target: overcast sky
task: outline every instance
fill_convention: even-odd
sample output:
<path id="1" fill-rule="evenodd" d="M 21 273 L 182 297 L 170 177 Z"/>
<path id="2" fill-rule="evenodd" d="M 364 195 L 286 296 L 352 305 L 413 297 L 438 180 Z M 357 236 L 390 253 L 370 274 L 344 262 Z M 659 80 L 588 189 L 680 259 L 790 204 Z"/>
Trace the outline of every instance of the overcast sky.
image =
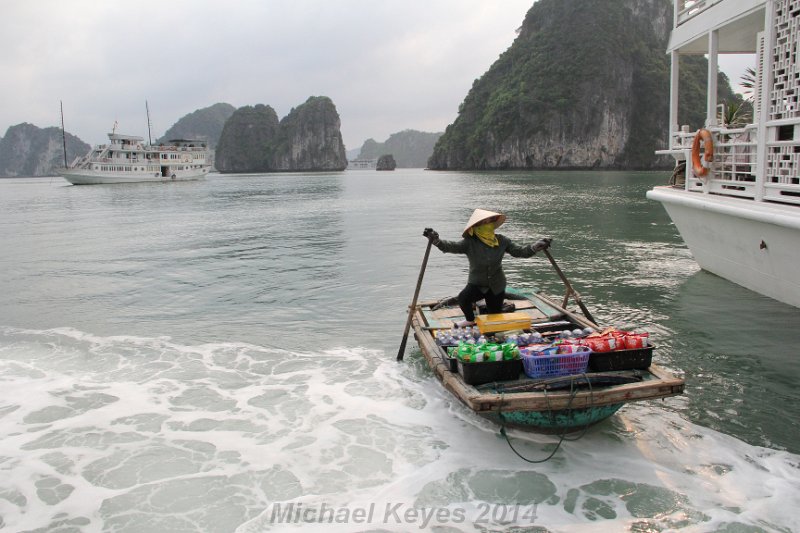
<path id="1" fill-rule="evenodd" d="M 0 102 L 0 136 L 12 125 L 27 122 L 43 127 L 60 125 L 59 101 L 63 101 L 66 129 L 91 145 L 104 142 L 116 120 L 119 132 L 147 137 L 145 99 L 149 102 L 154 140 L 182 116 L 221 101 L 236 106 L 269 104 L 281 118 L 310 96 L 329 96 L 341 116 L 341 130 L 347 150 L 358 148 L 368 137 L 383 142 L 390 134 L 407 129 L 440 132 L 457 117 L 457 110 L 473 83 L 511 45 L 533 0 L 255 0 L 251 1 L 169 0 L 104 1 L 74 0 L 3 0 L 0 10 Z"/>
<path id="2" fill-rule="evenodd" d="M 268 104 L 282 117 L 311 96 L 330 96 L 339 111 L 346 148 L 358 148 L 369 137 L 383 142 L 390 134 L 406 129 L 441 131 L 455 119 L 459 105 L 474 82 L 513 41 L 532 0 L 296 0 L 212 1 L 198 0 L 126 1 L 3 0 L 0 10 L 0 65 L 3 76 L 0 88 L 0 136 L 12 125 L 27 121 L 41 127 L 60 125 L 59 101 L 63 99 L 66 129 L 90 144 L 104 142 L 116 119 L 119 132 L 147 137 L 145 99 L 149 102 L 154 138 L 162 135 L 181 116 L 220 101 L 236 106 Z"/>

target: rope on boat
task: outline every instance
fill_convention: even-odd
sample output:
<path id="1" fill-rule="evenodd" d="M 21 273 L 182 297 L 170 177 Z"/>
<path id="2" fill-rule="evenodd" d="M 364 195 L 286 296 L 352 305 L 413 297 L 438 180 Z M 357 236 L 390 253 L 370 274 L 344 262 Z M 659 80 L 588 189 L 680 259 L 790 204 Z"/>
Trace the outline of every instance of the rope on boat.
<path id="1" fill-rule="evenodd" d="M 551 459 L 556 453 L 564 441 L 574 442 L 584 437 L 591 423 L 587 423 L 577 437 L 571 438 L 567 438 L 567 433 L 566 431 L 559 434 L 559 440 L 552 452 L 545 458 L 537 460 L 524 457 L 513 445 L 506 431 L 505 420 L 502 409 L 505 392 L 501 384 L 500 388 L 501 400 L 498 412 L 498 416 L 501 421 L 501 426 L 500 433 L 505 439 L 511 450 L 520 458 L 529 463 L 536 464 L 543 463 Z M 574 378 L 570 385 L 570 397 L 566 409 L 567 413 L 571 413 L 572 407 L 572 402 L 578 392 L 574 385 Z M 593 407 L 593 388 L 585 373 L 580 375 L 587 379 L 589 387 L 590 397 L 589 408 Z M 549 413 L 553 422 L 553 411 L 550 400 L 546 388 L 544 391 Z"/>
<path id="2" fill-rule="evenodd" d="M 669 185 L 673 187 L 682 187 L 685 185 L 686 173 L 686 161 L 682 161 L 677 163 L 669 180 Z"/>

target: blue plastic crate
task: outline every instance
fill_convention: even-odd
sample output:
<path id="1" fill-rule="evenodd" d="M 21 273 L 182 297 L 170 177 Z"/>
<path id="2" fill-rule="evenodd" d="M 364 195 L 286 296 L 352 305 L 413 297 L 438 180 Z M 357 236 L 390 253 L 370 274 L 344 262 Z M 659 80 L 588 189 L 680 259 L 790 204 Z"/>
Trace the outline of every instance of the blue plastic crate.
<path id="1" fill-rule="evenodd" d="M 522 357 L 524 372 L 528 377 L 535 378 L 553 377 L 570 375 L 581 374 L 586 372 L 591 350 L 587 348 L 585 351 L 567 354 L 553 355 L 525 355 Z"/>

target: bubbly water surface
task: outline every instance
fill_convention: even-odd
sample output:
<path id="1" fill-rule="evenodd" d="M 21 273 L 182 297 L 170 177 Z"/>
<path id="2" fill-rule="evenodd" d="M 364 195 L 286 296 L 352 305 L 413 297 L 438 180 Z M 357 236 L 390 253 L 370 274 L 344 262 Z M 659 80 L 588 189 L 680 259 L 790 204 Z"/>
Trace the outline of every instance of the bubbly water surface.
<path id="1" fill-rule="evenodd" d="M 112 532 L 337 531 L 739 531 L 800 531 L 796 510 L 800 505 L 800 411 L 797 388 L 800 311 L 759 296 L 699 270 L 660 205 L 646 200 L 643 193 L 668 177 L 658 173 L 442 173 L 402 169 L 394 172 L 353 171 L 335 174 L 211 176 L 202 182 L 73 187 L 56 178 L 0 180 L 0 529 L 11 531 Z M 656 361 L 688 380 L 684 396 L 628 406 L 575 441 L 566 441 L 550 462 L 530 465 L 512 453 L 494 425 L 475 416 L 438 385 L 411 338 L 403 364 L 394 362 L 425 247 L 421 229 L 432 226 L 445 238 L 456 239 L 475 206 L 504 211 L 509 217 L 501 232 L 522 243 L 546 235 L 555 238 L 552 253 L 600 322 L 650 331 L 657 345 Z M 433 299 L 458 293 L 466 279 L 466 260 L 432 251 L 421 294 Z M 564 291 L 545 257 L 505 260 L 511 284 L 559 295 Z M 516 449 L 533 460 L 548 456 L 557 440 L 510 430 Z"/>

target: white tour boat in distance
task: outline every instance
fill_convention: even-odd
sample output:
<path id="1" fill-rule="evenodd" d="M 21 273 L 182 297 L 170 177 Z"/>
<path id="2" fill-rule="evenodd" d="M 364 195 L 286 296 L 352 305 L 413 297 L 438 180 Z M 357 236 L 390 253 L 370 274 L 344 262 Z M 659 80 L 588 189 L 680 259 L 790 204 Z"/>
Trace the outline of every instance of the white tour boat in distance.
<path id="1" fill-rule="evenodd" d="M 675 0 L 674 24 L 668 48 L 672 60 L 668 149 L 657 152 L 675 157 L 677 175 L 685 178 L 668 187 L 657 187 L 647 193 L 647 197 L 662 203 L 701 268 L 756 292 L 800 308 L 800 63 L 797 56 L 800 45 L 800 3 L 796 0 Z M 725 113 L 718 114 L 717 89 L 718 55 L 725 54 L 752 54 L 755 73 L 752 118 L 744 124 L 726 124 Z M 687 126 L 678 127 L 679 57 L 688 54 L 703 54 L 708 56 L 706 124 L 695 133 Z M 685 164 L 685 175 L 679 170 Z"/>
<path id="2" fill-rule="evenodd" d="M 205 177 L 211 169 L 211 154 L 206 140 L 176 139 L 160 145 L 145 144 L 142 137 L 109 133 L 110 144 L 94 146 L 85 156 L 77 158 L 70 166 L 62 171 L 62 175 L 66 180 L 75 185 L 174 181 L 195 180 Z"/>

